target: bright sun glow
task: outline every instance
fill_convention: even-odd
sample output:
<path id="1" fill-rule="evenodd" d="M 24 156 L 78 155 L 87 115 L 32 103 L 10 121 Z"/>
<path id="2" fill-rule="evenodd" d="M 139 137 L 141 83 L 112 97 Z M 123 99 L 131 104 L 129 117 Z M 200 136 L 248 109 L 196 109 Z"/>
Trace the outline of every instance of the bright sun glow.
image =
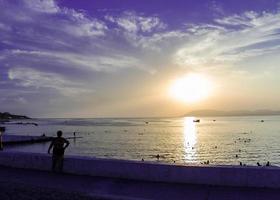
<path id="1" fill-rule="evenodd" d="M 185 76 L 180 78 L 179 78 L 173 82 L 170 88 L 170 93 L 171 97 L 184 102 L 190 103 L 199 101 L 205 98 L 210 94 L 212 87 L 212 85 L 210 81 L 205 77 L 201 75 L 197 74 L 189 74 Z"/>

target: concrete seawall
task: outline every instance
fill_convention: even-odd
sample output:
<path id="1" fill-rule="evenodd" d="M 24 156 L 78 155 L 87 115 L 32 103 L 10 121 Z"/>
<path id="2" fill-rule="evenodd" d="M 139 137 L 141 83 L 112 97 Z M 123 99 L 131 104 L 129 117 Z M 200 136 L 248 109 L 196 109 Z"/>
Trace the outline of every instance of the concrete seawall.
<path id="1" fill-rule="evenodd" d="M 120 178 L 134 180 L 141 180 L 157 182 L 179 183 L 196 184 L 216 185 L 221 186 L 232 186 L 268 188 L 280 188 L 280 168 L 276 167 L 252 167 L 248 166 L 244 167 L 236 166 L 183 166 L 166 164 L 152 163 L 132 161 L 109 159 L 92 158 L 77 156 L 65 156 L 64 171 L 71 174 L 97 176 L 103 177 Z M 51 162 L 51 156 L 46 154 L 15 152 L 0 152 L 0 165 L 17 168 L 44 170 L 50 170 Z"/>
<path id="2" fill-rule="evenodd" d="M 13 135 L 3 135 L 3 142 L 4 146 L 7 145 L 15 145 L 22 144 L 37 143 L 48 142 L 53 140 L 53 137 L 39 136 L 35 136 Z"/>

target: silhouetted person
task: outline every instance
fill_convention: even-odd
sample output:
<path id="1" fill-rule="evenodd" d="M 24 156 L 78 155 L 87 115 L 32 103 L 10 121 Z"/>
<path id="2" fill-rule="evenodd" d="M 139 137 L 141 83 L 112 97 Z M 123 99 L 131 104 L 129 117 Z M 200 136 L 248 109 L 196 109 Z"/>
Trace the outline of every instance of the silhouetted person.
<path id="1" fill-rule="evenodd" d="M 5 127 L 0 127 L 0 151 L 4 150 L 3 149 L 2 136 L 3 135 L 5 131 Z"/>
<path id="2" fill-rule="evenodd" d="M 157 160 L 159 160 L 160 156 L 158 153 L 156 156 Z"/>
<path id="3" fill-rule="evenodd" d="M 266 164 L 266 166 L 270 166 L 270 162 L 268 161 Z"/>
<path id="4" fill-rule="evenodd" d="M 59 172 L 62 172 L 63 168 L 64 153 L 66 148 L 70 145 L 69 141 L 62 137 L 62 131 L 57 131 L 57 136 L 58 137 L 54 138 L 49 147 L 48 151 L 49 155 L 51 150 L 53 147 L 52 158 L 52 171 L 55 172 L 57 168 L 58 173 Z"/>

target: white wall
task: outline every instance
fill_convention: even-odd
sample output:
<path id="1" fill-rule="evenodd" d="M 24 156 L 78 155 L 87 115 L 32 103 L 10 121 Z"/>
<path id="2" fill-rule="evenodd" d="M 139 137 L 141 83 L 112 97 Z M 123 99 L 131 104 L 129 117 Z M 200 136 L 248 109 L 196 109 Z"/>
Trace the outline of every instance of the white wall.
<path id="1" fill-rule="evenodd" d="M 280 188 L 280 168 L 276 167 L 264 167 L 216 166 L 184 166 L 164 164 L 129 161 L 124 160 L 104 159 L 84 157 L 74 156 L 65 156 L 64 170 L 65 172 L 80 175 L 86 175 L 121 178 L 139 180 L 182 183 L 201 184 L 213 185 L 236 186 L 264 187 L 275 188 Z M 51 156 L 46 154 L 15 152 L 0 152 L 0 165 L 18 168 L 36 169 L 43 170 L 50 170 L 51 166 Z"/>

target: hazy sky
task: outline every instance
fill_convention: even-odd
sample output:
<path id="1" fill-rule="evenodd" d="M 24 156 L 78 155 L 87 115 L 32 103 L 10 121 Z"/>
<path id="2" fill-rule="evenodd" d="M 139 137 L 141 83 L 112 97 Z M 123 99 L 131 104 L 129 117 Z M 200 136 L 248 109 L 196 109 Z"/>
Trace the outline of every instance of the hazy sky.
<path id="1" fill-rule="evenodd" d="M 280 89 L 280 1 L 272 0 L 225 0 L 221 1 L 199 0 L 77 0 L 0 0 L 0 111 L 6 111 L 38 117 L 79 117 L 172 116 L 181 115 L 191 110 L 204 109 L 232 110 L 251 109 L 280 109 Z M 177 101 L 168 94 L 168 89 L 173 80 L 190 73 L 202 74 L 214 85 L 209 97 L 197 102 L 185 103 Z"/>

